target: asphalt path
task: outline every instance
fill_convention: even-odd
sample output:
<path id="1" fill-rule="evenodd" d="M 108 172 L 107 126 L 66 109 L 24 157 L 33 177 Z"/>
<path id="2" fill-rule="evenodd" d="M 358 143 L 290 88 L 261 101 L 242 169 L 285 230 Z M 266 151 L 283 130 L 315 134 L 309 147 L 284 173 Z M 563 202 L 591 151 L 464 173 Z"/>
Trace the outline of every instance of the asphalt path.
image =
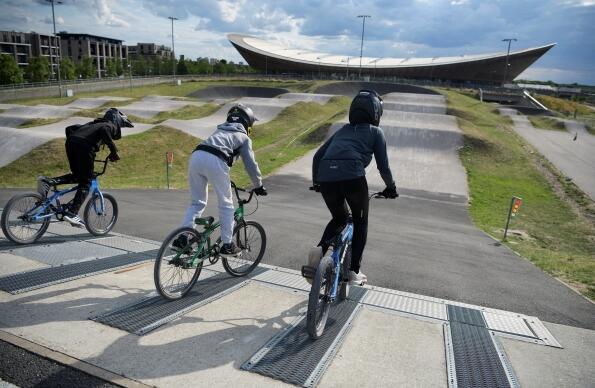
<path id="1" fill-rule="evenodd" d="M 369 284 L 537 316 L 546 321 L 591 329 L 595 329 L 595 306 L 584 298 L 474 227 L 469 218 L 466 205 L 460 198 L 420 191 L 403 190 L 397 200 L 371 200 L 368 241 L 361 268 L 369 276 Z M 264 180 L 270 194 L 266 197 L 260 197 L 256 213 L 248 217 L 261 223 L 267 232 L 267 249 L 264 262 L 294 269 L 300 269 L 311 246 L 316 244 L 330 216 L 320 196 L 308 190 L 309 181 L 296 175 L 278 175 Z M 114 231 L 159 241 L 180 224 L 188 201 L 188 192 L 181 190 L 110 190 L 118 200 L 120 216 Z M 0 204 L 4 205 L 11 195 L 23 190 L 1 189 Z M 216 201 L 211 200 L 205 214 L 217 216 Z M 246 206 L 249 213 L 257 207 L 254 202 Z"/>

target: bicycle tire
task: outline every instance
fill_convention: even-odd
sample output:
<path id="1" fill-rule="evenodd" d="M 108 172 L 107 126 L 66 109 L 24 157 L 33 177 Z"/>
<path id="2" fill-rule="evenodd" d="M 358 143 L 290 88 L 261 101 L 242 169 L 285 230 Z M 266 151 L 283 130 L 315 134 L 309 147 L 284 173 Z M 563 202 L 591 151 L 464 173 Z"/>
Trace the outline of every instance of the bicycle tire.
<path id="1" fill-rule="evenodd" d="M 32 243 L 38 240 L 48 229 L 50 221 L 49 217 L 40 222 L 37 223 L 21 221 L 26 224 L 20 227 L 26 228 L 35 232 L 27 237 L 20 237 L 15 234 L 10 225 L 11 221 L 11 213 L 16 210 L 16 208 L 23 199 L 30 198 L 33 202 L 29 204 L 25 202 L 20 206 L 24 209 L 20 209 L 21 214 L 31 211 L 40 204 L 43 200 L 40 194 L 36 193 L 22 193 L 11 198 L 3 209 L 0 224 L 5 237 L 14 243 L 23 245 Z M 30 226 L 38 224 L 40 227 L 36 229 Z"/>
<path id="2" fill-rule="evenodd" d="M 104 214 L 98 214 L 97 211 L 99 204 L 100 195 L 93 195 L 86 204 L 83 215 L 86 229 L 93 235 L 98 236 L 102 236 L 110 232 L 115 225 L 118 217 L 118 205 L 115 199 L 111 194 L 103 194 L 105 207 L 104 208 L 104 213 L 107 213 L 111 207 L 111 216 Z"/>
<path id="3" fill-rule="evenodd" d="M 315 340 L 321 337 L 324 331 L 328 317 L 330 305 L 330 293 L 332 288 L 334 263 L 331 257 L 327 256 L 321 260 L 319 265 L 310 291 L 308 303 L 307 320 L 306 324 L 308 333 L 311 339 Z"/>
<path id="4" fill-rule="evenodd" d="M 348 243 L 345 249 L 341 267 L 341 275 L 339 278 L 339 285 L 338 300 L 344 300 L 348 298 L 349 290 L 349 274 L 351 262 L 352 252 L 352 248 L 351 243 Z"/>
<path id="5" fill-rule="evenodd" d="M 200 240 L 200 235 L 195 229 L 188 227 L 183 227 L 175 230 L 168 235 L 162 244 L 159 250 L 155 261 L 154 272 L 154 280 L 155 286 L 160 295 L 166 299 L 171 300 L 176 300 L 181 298 L 189 292 L 195 284 L 200 274 L 203 264 L 202 260 L 196 267 L 183 267 L 183 260 L 191 257 L 196 253 L 196 249 L 204 250 L 204 245 Z M 189 272 L 194 271 L 191 276 L 184 286 L 179 284 L 167 286 L 162 280 L 163 269 L 165 265 L 177 272 L 178 279 L 188 278 Z M 190 241 L 195 240 L 187 245 L 190 252 L 178 255 L 179 251 L 171 245 L 178 236 L 183 235 L 189 236 Z M 177 255 L 178 263 L 167 259 L 173 252 L 175 261 Z"/>
<path id="6" fill-rule="evenodd" d="M 239 257 L 233 258 L 222 257 L 222 263 L 227 273 L 235 277 L 245 276 L 254 270 L 254 269 L 261 261 L 266 249 L 266 234 L 263 227 L 258 223 L 254 221 L 244 221 L 235 226 L 233 236 L 233 240 L 242 251 Z M 255 259 L 251 254 L 252 248 L 254 247 L 255 254 L 258 251 Z M 248 232 L 249 228 L 254 228 L 255 232 Z M 253 235 L 256 239 L 250 241 Z"/>

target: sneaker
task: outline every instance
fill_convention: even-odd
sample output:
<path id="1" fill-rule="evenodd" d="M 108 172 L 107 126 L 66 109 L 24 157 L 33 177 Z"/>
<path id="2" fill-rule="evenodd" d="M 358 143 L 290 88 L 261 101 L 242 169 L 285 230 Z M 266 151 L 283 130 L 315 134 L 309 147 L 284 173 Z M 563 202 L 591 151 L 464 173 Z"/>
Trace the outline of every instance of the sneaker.
<path id="1" fill-rule="evenodd" d="M 238 247 L 236 246 L 234 242 L 229 243 L 223 244 L 219 252 L 219 254 L 225 257 L 236 257 L 243 251 Z"/>
<path id="2" fill-rule="evenodd" d="M 86 227 L 84 223 L 78 215 L 68 211 L 64 213 L 64 220 L 68 221 L 72 226 L 81 228 Z"/>
<path id="3" fill-rule="evenodd" d="M 352 285 L 357 285 L 362 286 L 367 283 L 368 280 L 366 275 L 361 272 L 357 273 L 353 271 L 350 271 L 349 279 L 349 283 Z"/>
<path id="4" fill-rule="evenodd" d="M 322 253 L 322 249 L 319 245 L 314 247 L 310 248 L 308 256 L 306 263 L 307 266 L 312 267 L 316 270 L 321 260 L 323 255 Z M 310 284 L 312 284 L 313 279 L 307 278 L 304 279 Z"/>

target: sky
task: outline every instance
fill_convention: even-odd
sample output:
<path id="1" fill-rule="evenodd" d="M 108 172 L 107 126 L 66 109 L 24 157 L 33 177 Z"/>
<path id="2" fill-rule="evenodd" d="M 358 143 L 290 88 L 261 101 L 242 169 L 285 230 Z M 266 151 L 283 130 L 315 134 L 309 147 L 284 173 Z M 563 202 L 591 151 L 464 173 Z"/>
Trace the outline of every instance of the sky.
<path id="1" fill-rule="evenodd" d="M 595 85 L 595 0 L 361 0 L 355 1 L 323 0 L 62 0 L 62 4 L 55 6 L 57 31 L 94 34 L 124 40 L 129 46 L 141 42 L 151 42 L 171 46 L 171 22 L 167 16 L 178 17 L 174 24 L 175 52 L 188 58 L 207 57 L 224 58 L 235 62 L 244 61 L 226 38 L 227 33 L 244 33 L 294 48 L 308 49 L 342 55 L 359 56 L 362 21 L 357 15 L 371 15 L 366 21 L 364 55 L 376 57 L 428 57 L 479 54 L 506 51 L 506 46 L 502 39 L 517 38 L 512 44 L 512 51 L 554 43 L 558 44 L 525 71 L 519 78 L 564 83 L 579 83 Z M 52 33 L 51 7 L 45 0 L 0 0 L 0 30 L 30 31 Z"/>

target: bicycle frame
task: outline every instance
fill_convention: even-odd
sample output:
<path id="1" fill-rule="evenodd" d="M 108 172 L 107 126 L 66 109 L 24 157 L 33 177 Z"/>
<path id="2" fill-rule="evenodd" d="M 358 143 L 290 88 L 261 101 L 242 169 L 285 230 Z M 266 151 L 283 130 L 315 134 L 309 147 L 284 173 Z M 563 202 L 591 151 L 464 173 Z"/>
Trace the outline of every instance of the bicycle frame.
<path id="1" fill-rule="evenodd" d="M 351 242 L 353 235 L 353 226 L 352 222 L 348 222 L 341 233 L 332 245 L 334 246 L 332 257 L 334 264 L 334 275 L 333 284 L 331 289 L 331 293 L 330 297 L 332 302 L 336 299 L 339 283 L 339 278 L 341 271 L 341 262 L 344 258 L 347 250 L 347 245 Z"/>

